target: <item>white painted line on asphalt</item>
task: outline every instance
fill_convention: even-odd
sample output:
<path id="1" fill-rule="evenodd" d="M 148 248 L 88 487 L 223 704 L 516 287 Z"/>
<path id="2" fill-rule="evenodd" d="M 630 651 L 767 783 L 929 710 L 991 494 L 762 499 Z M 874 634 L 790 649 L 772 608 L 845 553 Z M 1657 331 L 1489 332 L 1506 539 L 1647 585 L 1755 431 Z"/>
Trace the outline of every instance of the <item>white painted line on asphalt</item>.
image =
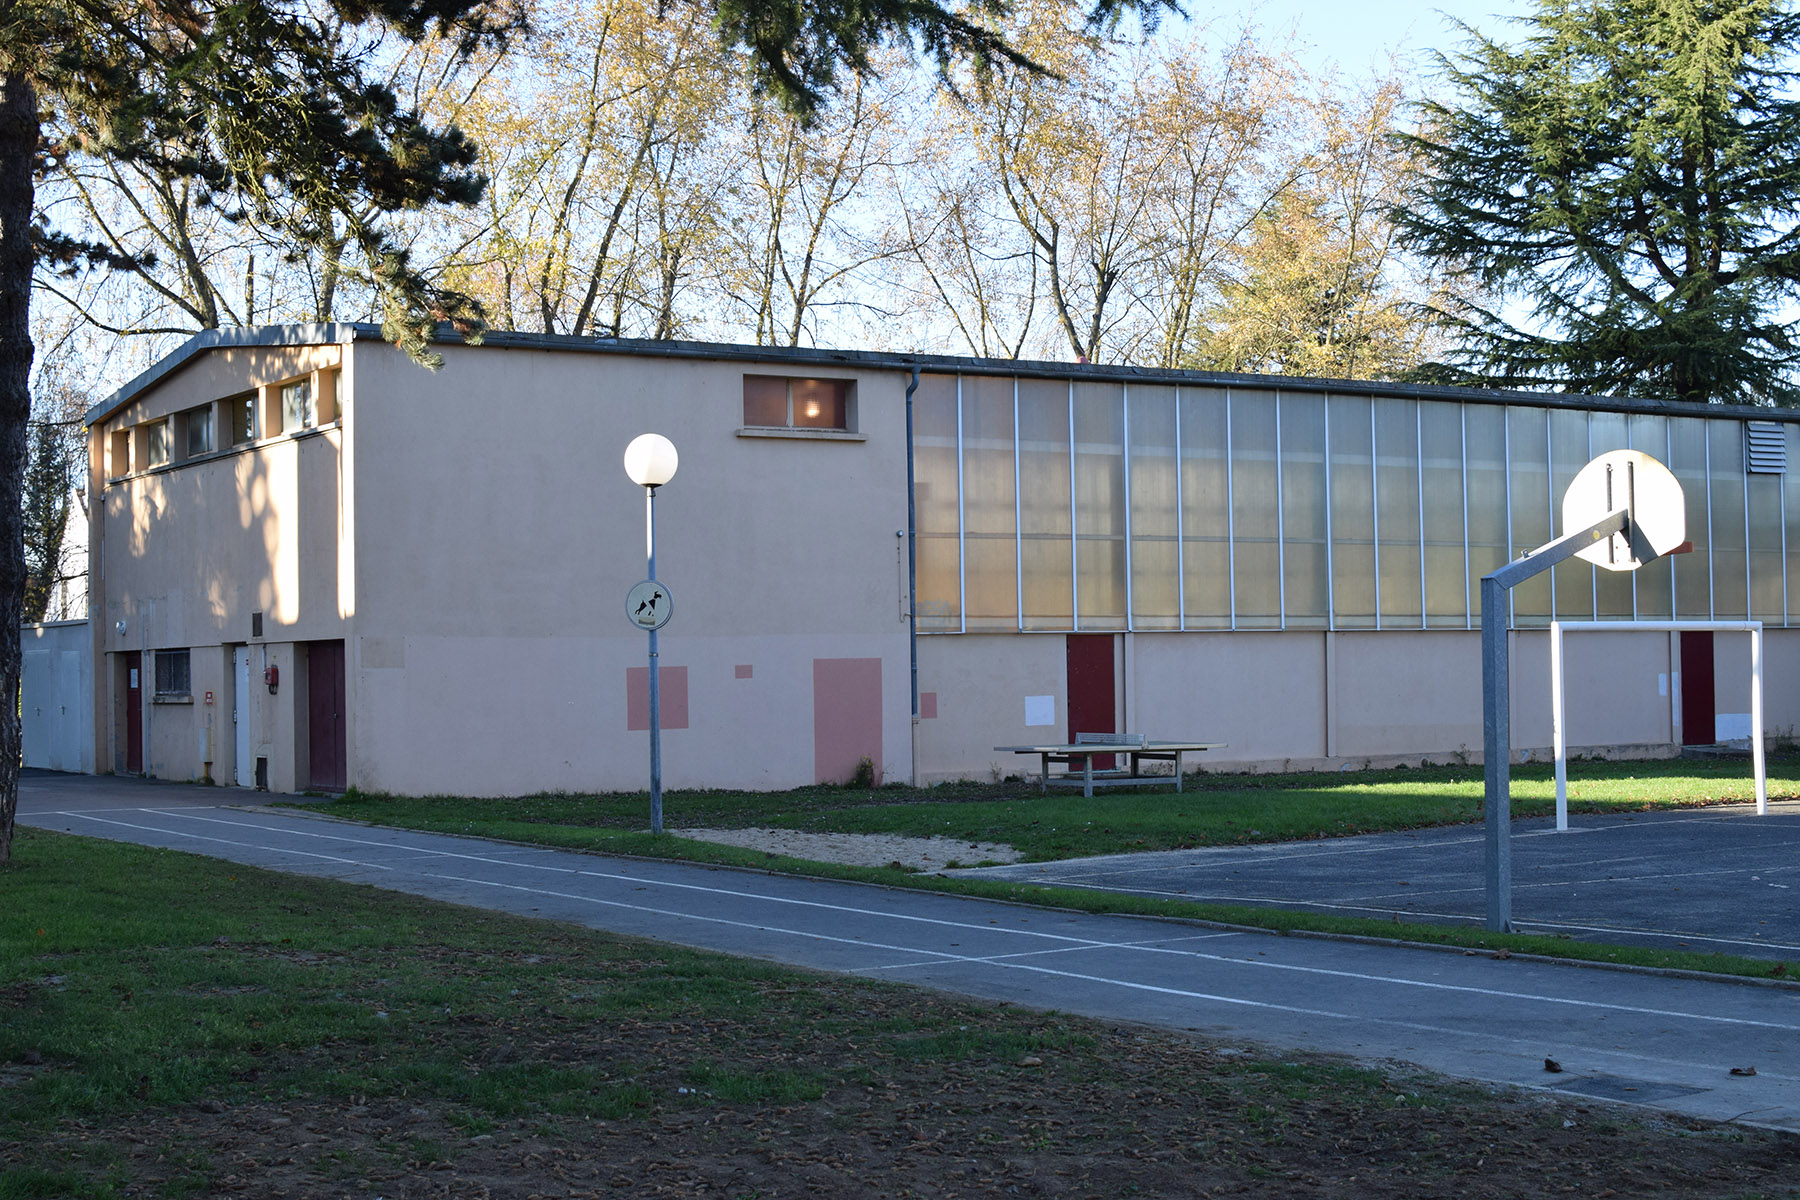
<path id="1" fill-rule="evenodd" d="M 1256 864 L 1305 861 L 1373 855 L 1389 856 L 1409 850 L 1437 852 L 1447 848 L 1483 845 L 1485 834 L 1444 837 L 1412 837 L 1398 833 L 1377 833 L 1324 839 L 1300 844 L 1269 843 L 1227 847 L 1210 847 L 1195 852 L 1178 867 L 1202 867 L 1208 859 L 1222 858 L 1231 853 L 1250 852 Z M 1696 816 L 1674 816 L 1601 828 L 1574 826 L 1564 831 L 1551 828 L 1514 831 L 1514 839 L 1558 837 L 1570 834 L 1599 835 L 1643 832 L 1678 824 L 1716 824 L 1743 818 L 1753 806 L 1733 803 Z M 1168 863 L 1114 868 L 1093 872 L 1100 876 L 1172 870 Z M 1064 860 L 1070 866 L 1110 862 L 1108 855 Z M 1778 806 L 1789 816 L 1800 809 L 1800 802 L 1789 801 Z M 1056 877 L 1063 879 L 1081 878 L 1086 872 L 1070 872 Z M 1025 876 L 995 874 L 991 877 L 1022 881 Z M 1777 812 L 1778 802 L 1770 799 L 1770 812 Z M 1411 846 L 1394 844 L 1403 837 Z M 1373 845 L 1363 839 L 1382 839 Z"/>
<path id="2" fill-rule="evenodd" d="M 1283 971 L 1360 982 L 1595 1010 L 1800 1033 L 1800 1023 L 1766 1021 L 1473 986 L 1234 957 L 1140 944 L 1129 945 L 1134 952 L 1166 954 L 1229 965 Z M 1084 948 L 1103 949 L 1116 945 L 1108 941 L 998 925 L 957 921 L 617 873 L 493 860 L 484 856 L 412 847 L 428 855 L 632 884 L 639 887 L 657 887 L 816 910 L 842 915 L 880 918 L 941 928 L 1057 941 Z M 551 897 L 735 927 L 768 930 L 786 935 L 973 962 L 987 961 L 981 957 L 951 954 L 926 947 L 906 947 L 757 924 L 488 880 L 415 871 L 422 878 Z M 1069 974 L 1073 978 L 1122 987 L 1302 1012 L 1309 1010 L 1162 987 L 1134 981 Z M 355 860 L 265 846 L 252 847 L 392 871 L 397 869 Z M 306 835 L 356 843 L 360 840 L 302 832 Z M 221 844 L 248 845 L 221 838 L 200 838 Z M 1064 974 L 1020 965 L 1013 968 Z M 150 828 L 110 820 L 127 828 Z M 365 843 L 393 849 L 390 843 Z M 1315 1015 L 1344 1015 L 1317 1010 Z"/>
<path id="3" fill-rule="evenodd" d="M 112 817 L 97 817 L 87 813 L 70 813 L 58 815 L 78 816 L 94 823 L 189 839 L 193 841 L 231 846 L 242 849 L 294 855 L 325 861 L 385 870 L 390 869 L 351 858 L 219 837 L 199 835 L 155 825 L 141 824 Z M 144 809 L 139 811 L 155 813 L 167 813 L 175 810 L 161 809 Z M 104 810 L 115 813 L 120 810 Z"/>
<path id="4" fill-rule="evenodd" d="M 1363 913 L 1449 923 L 1464 926 L 1478 925 L 1483 918 L 1476 914 L 1425 909 L 1388 908 L 1369 903 L 1327 901 L 1287 896 L 1196 894 L 1190 892 L 1084 884 L 1086 890 L 1156 898 L 1160 897 L 1202 904 L 1233 904 Z M 1533 929 L 1613 936 L 1641 937 L 1779 951 L 1792 951 L 1800 957 L 1800 943 L 1726 937 L 1668 929 L 1620 927 L 1572 922 L 1519 918 L 1514 921 L 1515 932 L 1528 932 Z M 1421 893 L 1430 895 L 1436 889 L 1425 888 Z"/>

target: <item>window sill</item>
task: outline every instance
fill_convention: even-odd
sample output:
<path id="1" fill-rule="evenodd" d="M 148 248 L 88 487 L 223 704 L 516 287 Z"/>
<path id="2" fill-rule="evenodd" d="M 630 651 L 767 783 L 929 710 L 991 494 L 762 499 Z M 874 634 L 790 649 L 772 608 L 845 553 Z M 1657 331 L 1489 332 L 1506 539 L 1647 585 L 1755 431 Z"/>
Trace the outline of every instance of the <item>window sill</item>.
<path id="1" fill-rule="evenodd" d="M 735 434 L 741 438 L 764 438 L 851 442 L 865 442 L 868 436 L 859 432 L 843 430 L 784 427 L 746 426 L 738 429 Z"/>
<path id="2" fill-rule="evenodd" d="M 152 700 L 153 704 L 178 704 L 193 705 L 193 698 L 191 693 L 158 693 L 153 695 Z"/>

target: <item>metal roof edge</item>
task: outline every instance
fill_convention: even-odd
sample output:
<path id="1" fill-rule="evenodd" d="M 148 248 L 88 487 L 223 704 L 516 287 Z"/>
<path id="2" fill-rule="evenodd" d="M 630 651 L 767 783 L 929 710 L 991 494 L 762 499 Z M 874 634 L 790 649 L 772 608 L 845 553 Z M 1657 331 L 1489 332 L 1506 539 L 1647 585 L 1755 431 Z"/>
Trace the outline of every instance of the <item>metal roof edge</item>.
<path id="1" fill-rule="evenodd" d="M 339 322 L 203 330 L 85 411 L 83 420 L 90 426 L 106 419 L 153 386 L 175 373 L 199 355 L 214 349 L 255 346 L 342 344 L 371 333 L 379 337 L 378 327 Z"/>
<path id="2" fill-rule="evenodd" d="M 1693 403 L 1564 393 L 1274 375 L 1241 374 L 1122 365 L 983 358 L 924 353 L 765 346 L 712 342 L 595 337 L 489 330 L 475 348 L 516 349 L 823 366 L 970 375 L 984 375 L 1337 394 L 1623 412 L 1649 415 L 1740 418 L 1800 423 L 1800 410 L 1758 405 Z M 380 326 L 356 321 L 203 331 L 85 412 L 89 425 L 104 419 L 202 353 L 229 347 L 320 344 L 383 339 Z M 461 340 L 445 325 L 434 340 L 447 345 Z"/>
<path id="3" fill-rule="evenodd" d="M 1275 375 L 1228 373 L 1122 365 L 998 359 L 893 351 L 844 350 L 626 338 L 598 338 L 505 331 L 488 331 L 480 346 L 679 358 L 695 358 L 849 366 L 935 373 L 996 375 L 1112 382 L 1247 388 L 1314 393 L 1348 393 L 1390 397 L 1624 412 L 1638 414 L 1750 418 L 1800 423 L 1800 409 L 1734 404 L 1712 404 L 1565 393 Z"/>

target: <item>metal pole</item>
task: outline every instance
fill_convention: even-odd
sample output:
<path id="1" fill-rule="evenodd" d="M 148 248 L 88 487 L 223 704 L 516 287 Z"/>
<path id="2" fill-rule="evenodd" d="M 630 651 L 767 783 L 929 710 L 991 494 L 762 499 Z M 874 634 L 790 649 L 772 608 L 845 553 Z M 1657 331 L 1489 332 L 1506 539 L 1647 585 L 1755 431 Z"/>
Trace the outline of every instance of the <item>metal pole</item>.
<path id="1" fill-rule="evenodd" d="M 918 751 L 919 725 L 921 721 L 918 659 L 916 475 L 914 394 L 919 384 L 919 367 L 914 364 L 905 394 L 907 473 L 907 570 L 908 588 L 907 611 L 910 663 L 911 729 L 911 783 L 915 788 L 919 784 Z"/>
<path id="2" fill-rule="evenodd" d="M 1569 532 L 1490 573 L 1481 580 L 1484 741 L 1484 812 L 1486 835 L 1485 865 L 1488 930 L 1504 933 L 1511 930 L 1510 735 L 1508 622 L 1505 608 L 1511 588 L 1569 558 L 1595 542 L 1630 527 L 1629 513 L 1620 507 L 1586 528 Z"/>
<path id="3" fill-rule="evenodd" d="M 1511 929 L 1509 670 L 1506 610 L 1509 588 L 1491 575 L 1481 580 L 1483 701 L 1484 713 L 1484 812 L 1485 824 L 1486 928 L 1503 933 Z"/>
<path id="4" fill-rule="evenodd" d="M 1554 620 L 1550 624 L 1552 703 L 1551 717 L 1552 723 L 1556 810 L 1556 830 L 1567 831 L 1567 796 L 1563 634 L 1562 626 Z"/>
<path id="5" fill-rule="evenodd" d="M 1767 795 L 1764 742 L 1763 673 L 1763 642 L 1761 626 L 1751 628 L 1752 690 L 1752 749 L 1756 810 L 1759 815 L 1767 815 Z"/>
<path id="6" fill-rule="evenodd" d="M 660 725 L 659 665 L 658 630 L 652 627 L 649 631 L 648 666 L 648 694 L 652 833 L 663 833 Z M 656 582 L 656 566 L 654 536 L 654 507 L 655 487 L 646 487 L 646 515 L 648 580 Z"/>

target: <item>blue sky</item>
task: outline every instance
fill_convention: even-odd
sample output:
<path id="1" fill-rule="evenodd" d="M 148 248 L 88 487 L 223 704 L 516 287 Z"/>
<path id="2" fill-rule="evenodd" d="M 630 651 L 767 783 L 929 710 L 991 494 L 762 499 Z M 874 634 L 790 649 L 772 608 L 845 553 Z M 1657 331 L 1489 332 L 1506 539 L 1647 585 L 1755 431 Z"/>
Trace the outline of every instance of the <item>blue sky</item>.
<path id="1" fill-rule="evenodd" d="M 1269 34 L 1285 34 L 1290 28 L 1297 34 L 1296 50 L 1304 63 L 1316 70 L 1334 62 L 1348 77 L 1366 74 L 1374 64 L 1384 66 L 1391 50 L 1407 55 L 1419 69 L 1428 65 L 1424 50 L 1453 48 L 1460 38 L 1449 18 L 1460 18 L 1491 36 L 1504 35 L 1507 28 L 1505 17 L 1527 14 L 1533 7 L 1529 0 L 1376 0 L 1360 3 L 1353 0 L 1264 0 L 1261 4 L 1234 6 L 1230 0 L 1217 0 L 1210 6 L 1190 0 L 1187 6 L 1195 18 L 1234 26 L 1247 16 Z"/>

